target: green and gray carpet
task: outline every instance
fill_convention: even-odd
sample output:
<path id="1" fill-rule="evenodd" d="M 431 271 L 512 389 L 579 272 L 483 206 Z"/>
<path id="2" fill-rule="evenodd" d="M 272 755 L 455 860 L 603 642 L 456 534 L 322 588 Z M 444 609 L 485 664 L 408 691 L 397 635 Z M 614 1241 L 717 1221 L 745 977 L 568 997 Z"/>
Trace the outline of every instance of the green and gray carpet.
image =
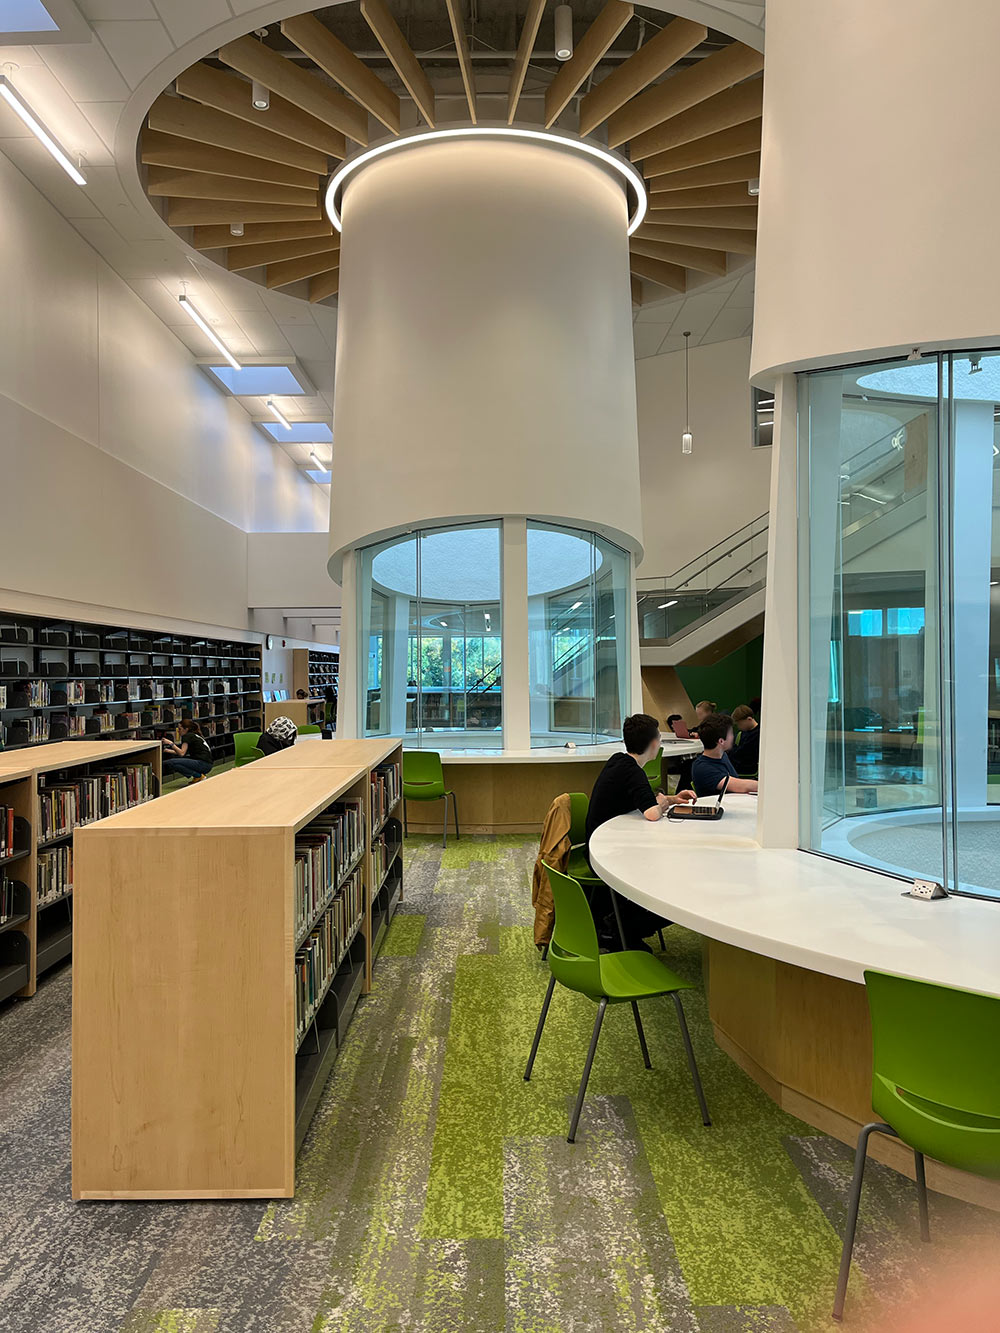
<path id="1" fill-rule="evenodd" d="M 594 1015 L 590 1002 L 557 989 L 532 1080 L 521 1077 L 548 975 L 531 942 L 529 881 L 533 838 L 464 839 L 444 852 L 430 837 L 407 841 L 404 900 L 376 966 L 376 988 L 362 1001 L 299 1159 L 297 1197 L 280 1202 L 72 1204 L 69 1165 L 70 993 L 68 968 L 46 980 L 35 999 L 0 1010 L 0 1329 L 5 1333 L 795 1333 L 828 1328 L 851 1163 L 851 1151 L 783 1113 L 714 1045 L 701 989 L 686 994 L 686 1008 L 714 1125 L 700 1123 L 671 1004 L 651 1001 L 643 1007 L 654 1070 L 644 1070 L 628 1007 L 609 1010 L 575 1146 L 564 1140 Z M 935 1246 L 920 1246 L 912 1183 L 873 1163 L 865 1193 L 849 1321 L 914 1292 L 929 1255 L 1000 1235 L 1000 1217 L 939 1198 L 931 1200 Z M 700 939 L 675 927 L 666 932 L 667 960 L 682 976 L 699 980 Z"/>

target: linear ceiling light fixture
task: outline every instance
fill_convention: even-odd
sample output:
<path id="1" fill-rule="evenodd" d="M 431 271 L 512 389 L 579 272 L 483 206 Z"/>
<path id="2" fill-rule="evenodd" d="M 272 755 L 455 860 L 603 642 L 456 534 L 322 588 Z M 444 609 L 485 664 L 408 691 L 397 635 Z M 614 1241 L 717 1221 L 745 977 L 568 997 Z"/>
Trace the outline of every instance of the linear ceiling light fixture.
<path id="1" fill-rule="evenodd" d="M 189 316 L 202 330 L 227 361 L 233 369 L 239 371 L 242 367 L 240 363 L 217 334 L 202 314 L 192 303 L 186 293 L 181 295 L 177 298 L 181 306 Z"/>
<path id="2" fill-rule="evenodd" d="M 330 180 L 325 196 L 325 210 L 337 231 L 342 231 L 341 210 L 341 196 L 347 180 L 359 170 L 379 157 L 428 142 L 464 138 L 520 139 L 580 154 L 595 159 L 619 176 L 625 185 L 629 198 L 629 218 L 627 234 L 632 235 L 644 220 L 648 205 L 645 183 L 640 172 L 623 156 L 609 149 L 568 134 L 502 125 L 478 125 L 417 131 L 387 141 L 361 152 L 344 162 Z"/>
<path id="3" fill-rule="evenodd" d="M 273 416 L 286 431 L 291 431 L 291 424 L 283 413 L 277 406 L 272 398 L 266 399 L 266 406 Z"/>
<path id="4" fill-rule="evenodd" d="M 316 470 L 325 472 L 329 470 L 328 465 L 322 464 L 314 450 L 311 450 L 309 456 Z"/>
<path id="5" fill-rule="evenodd" d="M 691 332 L 686 330 L 682 335 L 685 340 L 685 429 L 682 435 L 682 454 L 691 454 L 693 449 L 693 437 L 690 429 L 689 408 L 689 343 Z"/>
<path id="6" fill-rule="evenodd" d="M 79 166 L 73 162 L 67 153 L 18 93 L 6 75 L 0 75 L 0 95 L 3 99 L 76 184 L 84 187 L 88 182 Z"/>
<path id="7" fill-rule="evenodd" d="M 667 609 L 674 606 L 678 604 L 678 599 L 673 599 L 663 604 L 659 605 L 657 609 Z"/>

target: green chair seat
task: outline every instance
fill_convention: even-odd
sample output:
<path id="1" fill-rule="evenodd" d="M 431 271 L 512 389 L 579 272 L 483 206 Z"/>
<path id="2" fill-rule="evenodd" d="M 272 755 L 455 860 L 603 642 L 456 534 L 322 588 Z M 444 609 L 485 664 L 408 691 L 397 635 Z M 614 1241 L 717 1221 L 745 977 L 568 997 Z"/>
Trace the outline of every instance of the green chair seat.
<path id="1" fill-rule="evenodd" d="M 305 724 L 297 727 L 297 735 L 303 735 L 320 734 L 322 730 L 322 726 L 315 724 Z"/>
<path id="2" fill-rule="evenodd" d="M 691 988 L 653 955 L 640 951 L 600 954 L 596 928 L 583 888 L 576 880 L 546 866 L 555 906 L 554 930 L 547 957 L 551 974 L 523 1079 L 529 1082 L 556 983 L 598 1002 L 598 1010 L 577 1098 L 569 1125 L 568 1142 L 574 1142 L 600 1032 L 607 1006 L 612 1003 L 630 1003 L 645 1068 L 652 1068 L 637 1001 L 669 995 L 674 1002 L 690 1071 L 705 1126 L 711 1123 L 680 999 L 679 991 Z"/>
<path id="3" fill-rule="evenodd" d="M 598 884 L 603 882 L 594 873 L 587 859 L 585 845 L 582 844 L 571 848 L 567 867 L 565 873 L 579 882 L 586 885 Z"/>
<path id="4" fill-rule="evenodd" d="M 261 732 L 238 732 L 233 734 L 234 746 L 234 767 L 240 767 L 257 759 L 264 757 L 262 751 L 257 747 L 261 736 Z"/>

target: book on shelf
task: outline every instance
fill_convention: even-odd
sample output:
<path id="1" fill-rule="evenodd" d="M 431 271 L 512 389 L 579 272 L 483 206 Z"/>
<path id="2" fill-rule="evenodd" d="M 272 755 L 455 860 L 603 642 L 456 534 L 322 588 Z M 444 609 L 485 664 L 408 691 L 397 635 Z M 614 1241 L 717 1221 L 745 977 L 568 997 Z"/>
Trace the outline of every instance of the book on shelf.
<path id="1" fill-rule="evenodd" d="M 35 716 L 27 719 L 27 737 L 30 744 L 48 740 L 50 736 L 50 721 L 48 716 Z"/>
<path id="2" fill-rule="evenodd" d="M 38 796 L 39 825 L 37 837 L 42 842 L 68 834 L 76 827 L 119 812 L 151 799 L 154 794 L 153 770 L 151 764 L 131 764 L 119 770 L 87 774 L 66 782 L 50 782 L 43 776 L 40 780 Z"/>
<path id="3" fill-rule="evenodd" d="M 388 763 L 379 766 L 370 773 L 371 795 L 372 829 L 376 829 L 382 824 L 399 800 L 401 792 L 401 778 L 399 764 Z"/>
<path id="4" fill-rule="evenodd" d="M 349 877 L 296 952 L 294 962 L 296 981 L 296 1039 L 299 1043 L 306 1033 L 361 922 L 364 910 L 363 885 L 359 868 Z"/>
<path id="5" fill-rule="evenodd" d="M 398 848 L 398 844 L 391 842 L 383 835 L 374 839 L 372 845 L 373 883 L 373 895 L 381 887 Z"/>
<path id="6" fill-rule="evenodd" d="M 24 898 L 24 889 L 22 884 L 5 871 L 0 873 L 0 925 L 5 925 L 15 917 L 26 915 L 28 905 Z"/>
<path id="7" fill-rule="evenodd" d="M 13 807 L 5 805 L 0 805 L 0 857 L 6 857 L 21 849 L 16 846 L 15 839 L 15 812 Z"/>
<path id="8" fill-rule="evenodd" d="M 359 797 L 336 802 L 312 821 L 295 839 L 296 938 L 351 871 L 363 850 L 362 802 Z"/>
<path id="9" fill-rule="evenodd" d="M 69 842 L 58 847 L 37 852 L 37 907 L 41 908 L 73 891 L 73 849 Z"/>

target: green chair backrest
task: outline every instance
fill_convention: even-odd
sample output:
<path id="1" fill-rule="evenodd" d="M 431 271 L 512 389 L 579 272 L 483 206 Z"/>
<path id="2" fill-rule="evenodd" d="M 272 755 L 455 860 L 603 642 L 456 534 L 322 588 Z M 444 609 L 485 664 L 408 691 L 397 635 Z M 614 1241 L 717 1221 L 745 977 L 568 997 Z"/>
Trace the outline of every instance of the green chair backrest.
<path id="1" fill-rule="evenodd" d="M 314 724 L 305 724 L 297 727 L 297 734 L 300 735 L 319 734 L 322 730 L 321 726 Z"/>
<path id="2" fill-rule="evenodd" d="M 443 770 L 440 754 L 434 751 L 424 750 L 404 750 L 402 758 L 402 779 L 405 786 L 411 789 L 416 787 L 423 788 L 416 796 L 417 799 L 434 799 L 443 797 L 445 792 Z M 415 793 L 409 789 L 406 794 L 409 799 L 414 799 Z"/>
<path id="3" fill-rule="evenodd" d="M 259 757 L 253 753 L 257 748 L 261 736 L 261 732 L 238 732 L 233 734 L 234 746 L 234 758 L 238 760 L 246 758 Z"/>
<path id="4" fill-rule="evenodd" d="M 663 750 L 662 746 L 658 748 L 657 755 L 651 760 L 643 766 L 643 771 L 651 783 L 655 785 L 659 784 L 662 780 L 662 770 L 661 763 Z"/>
<path id="5" fill-rule="evenodd" d="M 586 822 L 589 809 L 589 797 L 584 793 L 570 793 L 570 837 L 572 846 L 578 846 L 584 843 L 586 839 Z"/>
<path id="6" fill-rule="evenodd" d="M 992 1178 L 1000 1177 L 1000 1038 L 1000 998 L 873 971 L 864 972 L 873 1032 L 873 1107 L 908 1145 L 943 1163 Z"/>
<path id="7" fill-rule="evenodd" d="M 550 968 L 557 981 L 568 988 L 598 998 L 603 994 L 597 934 L 590 908 L 580 884 L 574 879 L 546 865 L 555 906 L 555 920 L 548 955 Z"/>

